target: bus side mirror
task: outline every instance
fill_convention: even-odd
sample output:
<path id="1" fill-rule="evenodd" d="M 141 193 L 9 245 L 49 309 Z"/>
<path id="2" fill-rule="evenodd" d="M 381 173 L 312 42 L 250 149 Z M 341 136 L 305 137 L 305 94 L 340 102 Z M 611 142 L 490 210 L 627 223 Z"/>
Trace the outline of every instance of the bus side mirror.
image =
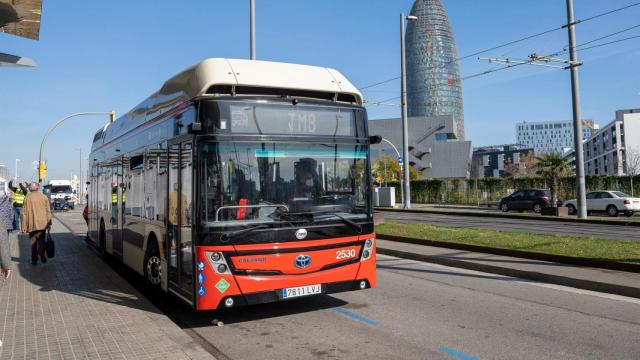
<path id="1" fill-rule="evenodd" d="M 378 135 L 374 135 L 369 137 L 370 143 L 371 145 L 378 144 L 382 142 L 382 137 Z"/>
<path id="2" fill-rule="evenodd" d="M 188 133 L 192 134 L 196 133 L 200 133 L 202 130 L 202 123 L 198 122 L 194 122 L 188 125 Z"/>

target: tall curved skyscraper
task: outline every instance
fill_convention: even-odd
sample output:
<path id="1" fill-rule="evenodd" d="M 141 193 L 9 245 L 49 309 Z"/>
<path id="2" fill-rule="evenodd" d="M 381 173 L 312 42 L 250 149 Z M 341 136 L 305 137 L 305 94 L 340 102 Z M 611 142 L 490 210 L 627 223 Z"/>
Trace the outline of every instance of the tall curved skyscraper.
<path id="1" fill-rule="evenodd" d="M 408 114 L 411 117 L 425 116 L 452 115 L 456 126 L 456 136 L 458 140 L 464 140 L 464 122 L 462 88 L 456 45 L 447 14 L 440 0 L 416 0 L 410 13 L 418 18 L 408 23 L 406 35 L 407 49 L 407 80 Z"/>

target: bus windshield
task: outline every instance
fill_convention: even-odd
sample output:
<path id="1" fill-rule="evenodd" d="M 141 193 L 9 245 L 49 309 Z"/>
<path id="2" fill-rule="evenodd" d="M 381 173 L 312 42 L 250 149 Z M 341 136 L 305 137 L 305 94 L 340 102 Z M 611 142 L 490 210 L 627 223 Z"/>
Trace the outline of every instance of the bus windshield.
<path id="1" fill-rule="evenodd" d="M 281 221 L 289 215 L 302 214 L 340 214 L 336 217 L 365 218 L 369 216 L 369 205 L 367 199 L 366 162 L 368 155 L 366 147 L 358 144 L 341 144 L 327 143 L 323 144 L 267 142 L 227 142 L 202 144 L 203 174 L 203 191 L 206 201 L 203 220 L 210 225 L 235 225 Z"/>

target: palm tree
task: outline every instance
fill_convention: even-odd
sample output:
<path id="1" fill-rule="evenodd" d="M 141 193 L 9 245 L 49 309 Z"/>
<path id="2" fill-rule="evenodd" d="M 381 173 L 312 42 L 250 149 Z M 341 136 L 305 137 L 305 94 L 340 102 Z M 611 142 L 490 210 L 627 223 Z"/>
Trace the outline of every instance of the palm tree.
<path id="1" fill-rule="evenodd" d="M 559 186 L 559 181 L 561 177 L 568 175 L 571 171 L 571 167 L 559 153 L 550 153 L 546 154 L 542 154 L 536 157 L 537 164 L 536 165 L 536 173 L 545 178 L 550 180 L 551 184 L 551 195 L 552 199 L 551 204 L 552 207 L 557 207 L 557 194 Z"/>

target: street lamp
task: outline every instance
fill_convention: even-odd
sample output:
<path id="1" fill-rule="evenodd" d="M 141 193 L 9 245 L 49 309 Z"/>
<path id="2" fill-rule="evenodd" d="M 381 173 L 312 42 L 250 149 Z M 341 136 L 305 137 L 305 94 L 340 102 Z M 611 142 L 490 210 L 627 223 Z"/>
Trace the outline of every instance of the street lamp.
<path id="1" fill-rule="evenodd" d="M 401 188 L 400 187 L 401 195 L 401 200 L 402 198 L 404 203 L 404 185 L 402 180 L 404 177 L 402 173 L 402 169 L 404 168 L 404 165 L 400 165 L 401 167 L 401 172 L 400 176 Z M 398 158 L 400 157 L 400 154 L 397 148 L 393 143 L 388 140 L 384 138 L 381 138 L 381 141 L 383 141 L 391 146 L 395 152 Z"/>
<path id="2" fill-rule="evenodd" d="M 109 115 L 110 122 L 113 122 L 115 119 L 115 111 L 108 112 L 85 112 L 75 113 L 65 117 L 59 120 L 51 127 L 48 130 L 45 134 L 41 143 L 39 156 L 38 167 L 38 179 L 41 184 L 46 175 L 46 165 L 43 161 L 44 150 L 44 146 L 48 137 L 52 131 L 56 128 L 63 122 L 71 118 L 79 116 L 96 115 Z"/>
<path id="3" fill-rule="evenodd" d="M 403 204 L 406 209 L 411 208 L 410 199 L 410 182 L 408 140 L 407 100 L 406 91 L 406 77 L 405 32 L 405 21 L 413 21 L 419 19 L 415 16 L 406 16 L 402 12 L 400 16 L 401 68 L 401 102 L 403 150 L 403 186 L 404 190 L 403 199 Z"/>

